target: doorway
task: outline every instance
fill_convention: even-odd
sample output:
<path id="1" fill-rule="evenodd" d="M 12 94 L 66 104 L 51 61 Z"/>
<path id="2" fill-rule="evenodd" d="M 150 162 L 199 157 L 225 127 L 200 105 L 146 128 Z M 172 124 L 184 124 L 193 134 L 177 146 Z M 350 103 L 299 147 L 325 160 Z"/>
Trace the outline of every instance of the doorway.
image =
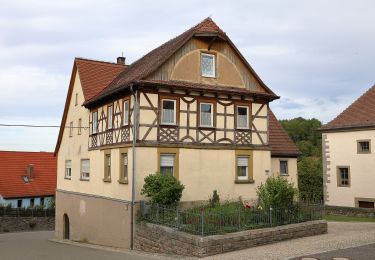
<path id="1" fill-rule="evenodd" d="M 63 219 L 63 239 L 65 239 L 69 240 L 70 238 L 70 223 L 69 218 L 67 214 L 64 214 Z"/>

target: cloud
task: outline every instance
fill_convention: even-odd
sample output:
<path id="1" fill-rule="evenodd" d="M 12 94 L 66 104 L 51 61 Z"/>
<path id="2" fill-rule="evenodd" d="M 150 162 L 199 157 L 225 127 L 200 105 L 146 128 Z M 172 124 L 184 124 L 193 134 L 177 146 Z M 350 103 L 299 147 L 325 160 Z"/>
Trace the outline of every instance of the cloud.
<path id="1" fill-rule="evenodd" d="M 375 59 L 375 29 L 374 2 L 370 0 L 355 2 L 347 0 L 285 1 L 205 1 L 204 5 L 198 0 L 185 2 L 173 1 L 130 1 L 68 0 L 64 1 L 20 0 L 8 1 L 0 0 L 0 122 L 60 123 L 74 57 L 78 56 L 112 61 L 123 52 L 127 58 L 127 62 L 133 62 L 154 48 L 184 31 L 210 15 L 229 36 L 267 85 L 282 98 L 271 103 L 271 107 L 280 118 L 290 118 L 298 116 L 314 117 L 326 122 L 332 119 L 374 83 L 375 68 L 372 64 Z M 53 150 L 57 136 L 56 131 L 39 132 L 0 128 L 0 149 L 11 149 L 13 145 L 3 146 L 7 143 L 19 142 L 15 147 L 31 149 Z M 38 144 L 26 146 L 32 140 Z"/>

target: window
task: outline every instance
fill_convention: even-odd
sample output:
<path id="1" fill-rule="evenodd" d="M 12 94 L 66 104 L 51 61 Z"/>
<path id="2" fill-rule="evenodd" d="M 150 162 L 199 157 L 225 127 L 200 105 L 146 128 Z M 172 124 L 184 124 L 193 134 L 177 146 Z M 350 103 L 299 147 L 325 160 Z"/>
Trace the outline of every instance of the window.
<path id="1" fill-rule="evenodd" d="M 121 161 L 120 170 L 120 181 L 127 182 L 128 178 L 128 158 L 127 153 L 121 153 L 121 158 L 120 163 Z"/>
<path id="2" fill-rule="evenodd" d="M 105 167 L 104 172 L 104 180 L 107 181 L 105 180 L 110 180 L 111 178 L 111 157 L 110 153 L 106 153 L 108 154 L 105 154 L 104 167 Z"/>
<path id="3" fill-rule="evenodd" d="M 280 175 L 288 175 L 288 161 L 286 160 L 281 160 L 280 163 Z"/>
<path id="4" fill-rule="evenodd" d="M 358 207 L 363 208 L 374 208 L 374 202 L 372 201 L 358 201 Z"/>
<path id="5" fill-rule="evenodd" d="M 359 140 L 361 141 L 357 141 L 357 149 L 358 153 L 371 153 L 370 140 Z"/>
<path id="6" fill-rule="evenodd" d="M 128 125 L 129 123 L 129 100 L 125 100 L 123 103 L 123 125 Z"/>
<path id="7" fill-rule="evenodd" d="M 71 160 L 66 160 L 65 163 L 65 178 L 70 179 L 71 177 L 71 170 L 72 172 L 71 165 Z"/>
<path id="8" fill-rule="evenodd" d="M 40 205 L 43 206 L 44 206 L 45 202 L 45 200 L 43 196 L 41 199 L 40 197 Z"/>
<path id="9" fill-rule="evenodd" d="M 35 201 L 34 197 L 33 199 L 32 197 L 30 200 L 30 207 L 34 207 Z"/>
<path id="10" fill-rule="evenodd" d="M 248 111 L 249 110 L 247 106 L 238 106 L 237 109 L 237 128 L 243 129 L 247 129 L 249 128 Z"/>
<path id="11" fill-rule="evenodd" d="M 75 96 L 75 106 L 79 105 L 78 104 L 78 93 L 76 93 Z"/>
<path id="12" fill-rule="evenodd" d="M 176 100 L 163 99 L 162 102 L 162 110 L 161 123 L 164 124 L 169 124 L 173 125 L 176 124 Z"/>
<path id="13" fill-rule="evenodd" d="M 82 159 L 81 162 L 81 179 L 84 180 L 89 180 L 90 176 L 90 160 L 88 159 Z"/>
<path id="14" fill-rule="evenodd" d="M 98 131 L 98 113 L 99 112 L 95 111 L 92 116 L 93 117 L 92 120 L 93 124 L 92 127 L 92 134 L 96 134 Z"/>
<path id="15" fill-rule="evenodd" d="M 69 137 L 72 137 L 73 135 L 73 122 L 70 122 L 69 131 Z"/>
<path id="16" fill-rule="evenodd" d="M 24 205 L 23 204 L 22 202 L 24 201 L 20 200 L 17 200 L 17 207 L 20 208 Z"/>
<path id="17" fill-rule="evenodd" d="M 213 104 L 209 103 L 200 103 L 200 126 L 203 127 L 213 127 Z"/>
<path id="18" fill-rule="evenodd" d="M 82 121 L 80 117 L 78 120 L 78 135 L 81 135 Z"/>
<path id="19" fill-rule="evenodd" d="M 107 129 L 112 129 L 113 127 L 113 106 L 111 105 L 107 107 L 107 114 L 108 112 L 107 117 L 108 117 L 107 120 Z"/>
<path id="20" fill-rule="evenodd" d="M 201 55 L 201 75 L 205 77 L 215 77 L 215 55 L 203 53 Z"/>
<path id="21" fill-rule="evenodd" d="M 338 173 L 337 171 L 338 177 L 338 186 L 341 186 L 346 187 L 350 186 L 350 178 L 349 173 L 350 175 L 349 168 L 350 167 L 338 167 Z"/>
<path id="22" fill-rule="evenodd" d="M 240 180 L 248 180 L 248 165 L 249 157 L 247 156 L 238 156 L 237 159 L 237 179 Z"/>
<path id="23" fill-rule="evenodd" d="M 160 157 L 160 173 L 163 174 L 167 174 L 173 176 L 174 176 L 174 165 L 175 155 L 173 154 L 161 154 Z"/>

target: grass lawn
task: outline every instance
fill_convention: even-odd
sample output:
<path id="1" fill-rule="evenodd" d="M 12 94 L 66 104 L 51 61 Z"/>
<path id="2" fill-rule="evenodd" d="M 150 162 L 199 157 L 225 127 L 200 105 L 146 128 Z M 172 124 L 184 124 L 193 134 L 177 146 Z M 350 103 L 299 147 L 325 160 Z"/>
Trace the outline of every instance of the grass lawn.
<path id="1" fill-rule="evenodd" d="M 375 218 L 357 217 L 342 216 L 334 215 L 325 215 L 323 218 L 328 221 L 335 221 L 352 222 L 375 222 Z"/>

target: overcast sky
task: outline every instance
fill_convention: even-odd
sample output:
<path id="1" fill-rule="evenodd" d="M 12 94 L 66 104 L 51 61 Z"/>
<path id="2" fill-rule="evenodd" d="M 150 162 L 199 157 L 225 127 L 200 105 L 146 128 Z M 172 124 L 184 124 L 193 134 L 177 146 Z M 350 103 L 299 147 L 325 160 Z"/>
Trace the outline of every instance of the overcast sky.
<path id="1" fill-rule="evenodd" d="M 74 57 L 83 57 L 109 61 L 113 61 L 123 52 L 129 64 L 169 39 L 176 36 L 209 16 L 225 31 L 262 79 L 281 98 L 270 105 L 279 119 L 299 117 L 316 118 L 325 122 L 332 119 L 360 95 L 375 83 L 375 0 L 287 1 L 208 1 L 94 1 L 66 0 L 62 1 L 0 0 L 0 123 L 60 125 Z M 59 129 L 32 129 L 0 127 L 0 150 L 53 151 Z"/>

